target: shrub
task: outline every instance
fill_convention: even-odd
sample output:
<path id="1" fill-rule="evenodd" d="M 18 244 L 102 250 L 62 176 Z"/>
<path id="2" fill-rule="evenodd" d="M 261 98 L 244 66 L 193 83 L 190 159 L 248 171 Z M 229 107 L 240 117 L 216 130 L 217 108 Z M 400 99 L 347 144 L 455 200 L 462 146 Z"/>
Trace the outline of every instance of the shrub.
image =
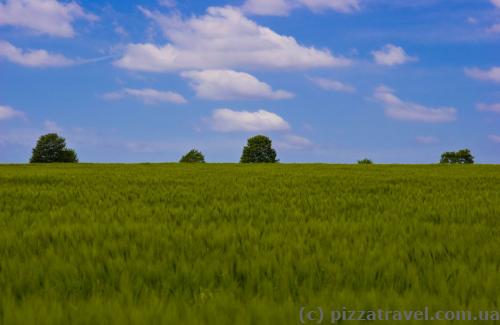
<path id="1" fill-rule="evenodd" d="M 365 159 L 367 158 L 360 160 L 359 159 L 357 163 L 360 164 L 373 164 L 373 162 L 369 159 Z"/>
<path id="2" fill-rule="evenodd" d="M 441 158 L 440 163 L 443 164 L 474 164 L 474 158 L 471 153 L 472 152 L 468 149 L 463 149 L 456 152 L 446 152 L 441 155 Z"/>
<path id="3" fill-rule="evenodd" d="M 203 154 L 199 151 L 195 149 L 193 149 L 187 153 L 180 159 L 180 163 L 205 163 L 205 158 Z"/>

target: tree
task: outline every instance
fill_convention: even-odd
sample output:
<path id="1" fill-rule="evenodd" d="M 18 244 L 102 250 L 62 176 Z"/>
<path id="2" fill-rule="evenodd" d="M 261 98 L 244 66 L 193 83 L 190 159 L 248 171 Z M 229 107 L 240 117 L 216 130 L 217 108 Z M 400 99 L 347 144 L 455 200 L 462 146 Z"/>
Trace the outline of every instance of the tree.
<path id="1" fill-rule="evenodd" d="M 441 155 L 441 159 L 440 163 L 443 164 L 474 164 L 474 158 L 471 153 L 472 152 L 468 149 L 463 149 L 456 152 L 446 152 Z"/>
<path id="2" fill-rule="evenodd" d="M 360 164 L 373 164 L 373 162 L 369 159 L 365 159 L 367 158 L 360 160 L 359 159 L 357 163 Z"/>
<path id="3" fill-rule="evenodd" d="M 205 159 L 203 154 L 199 151 L 195 149 L 193 149 L 186 154 L 180 159 L 180 163 L 205 163 Z"/>
<path id="4" fill-rule="evenodd" d="M 35 147 L 32 151 L 32 156 L 29 163 L 78 163 L 77 153 L 72 149 L 66 148 L 66 142 L 64 138 L 60 137 L 56 133 L 51 133 L 42 136 L 39 138 Z"/>
<path id="5" fill-rule="evenodd" d="M 272 147 L 272 141 L 267 137 L 262 135 L 258 135 L 248 139 L 247 145 L 244 147 L 240 161 L 242 163 L 275 163 L 280 161 L 276 159 L 277 155 L 276 151 Z"/>

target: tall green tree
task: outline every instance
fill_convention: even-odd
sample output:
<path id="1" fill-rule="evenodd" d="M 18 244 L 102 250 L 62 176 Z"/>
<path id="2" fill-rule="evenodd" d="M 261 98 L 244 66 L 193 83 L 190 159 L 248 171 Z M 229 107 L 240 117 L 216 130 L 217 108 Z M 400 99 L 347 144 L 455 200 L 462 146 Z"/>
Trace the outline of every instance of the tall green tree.
<path id="1" fill-rule="evenodd" d="M 29 163 L 77 163 L 78 161 L 77 155 L 75 151 L 66 147 L 66 143 L 65 139 L 61 137 L 54 133 L 50 133 L 42 136 L 39 138 L 35 147 L 32 151 L 32 156 Z"/>
<path id="2" fill-rule="evenodd" d="M 440 163 L 443 164 L 474 164 L 474 158 L 471 153 L 472 152 L 468 149 L 463 149 L 456 152 L 446 152 L 441 155 L 441 159 Z"/>
<path id="3" fill-rule="evenodd" d="M 199 151 L 195 149 L 193 149 L 187 153 L 180 159 L 180 163 L 205 163 L 205 158 L 203 154 Z"/>
<path id="4" fill-rule="evenodd" d="M 244 148 L 242 154 L 240 161 L 242 163 L 274 163 L 279 162 L 276 151 L 272 147 L 272 143 L 271 139 L 262 135 L 258 135 L 248 139 L 247 144 Z"/>

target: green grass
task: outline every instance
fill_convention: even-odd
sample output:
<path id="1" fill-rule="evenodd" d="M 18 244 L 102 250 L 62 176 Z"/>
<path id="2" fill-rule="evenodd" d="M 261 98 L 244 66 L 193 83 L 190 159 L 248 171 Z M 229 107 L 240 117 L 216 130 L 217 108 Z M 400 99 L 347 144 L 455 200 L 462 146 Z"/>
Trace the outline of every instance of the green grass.
<path id="1" fill-rule="evenodd" d="M 295 165 L 88 165 L 0 166 L 0 323 L 8 324 L 299 324 L 299 310 L 302 305 L 358 309 L 415 309 L 427 306 L 433 310 L 499 310 L 500 303 L 500 166 L 391 166 Z"/>

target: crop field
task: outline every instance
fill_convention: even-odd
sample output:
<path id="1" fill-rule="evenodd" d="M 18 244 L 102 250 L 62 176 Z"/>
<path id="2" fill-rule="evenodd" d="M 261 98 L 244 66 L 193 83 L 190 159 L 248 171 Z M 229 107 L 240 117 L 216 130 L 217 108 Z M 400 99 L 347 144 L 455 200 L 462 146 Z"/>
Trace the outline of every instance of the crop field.
<path id="1" fill-rule="evenodd" d="M 416 309 L 428 306 L 431 310 L 498 310 L 500 306 L 500 166 L 297 165 L 165 164 L 112 165 L 0 165 L 0 323 L 8 324 L 300 324 L 300 311 L 303 306 L 311 307 L 361 309 Z"/>

